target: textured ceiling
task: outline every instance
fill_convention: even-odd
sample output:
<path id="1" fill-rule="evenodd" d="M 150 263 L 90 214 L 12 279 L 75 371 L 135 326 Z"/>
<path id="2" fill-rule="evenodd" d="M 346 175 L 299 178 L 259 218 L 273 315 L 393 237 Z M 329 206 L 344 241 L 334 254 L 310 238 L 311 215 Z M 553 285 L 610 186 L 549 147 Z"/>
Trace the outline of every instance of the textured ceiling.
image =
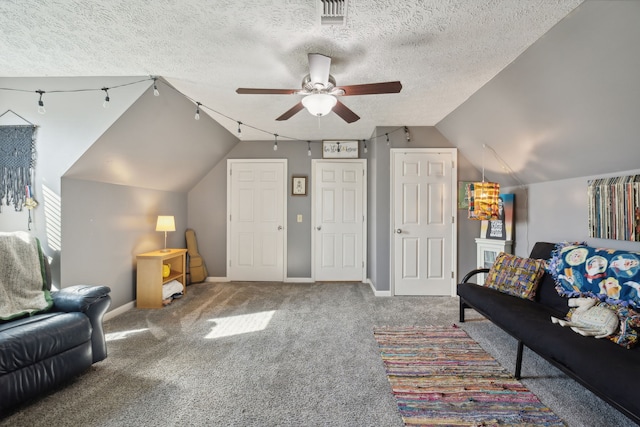
<path id="1" fill-rule="evenodd" d="M 243 139 L 262 140 L 271 138 L 270 133 L 303 140 L 369 138 L 375 126 L 424 126 L 435 125 L 493 77 L 579 4 L 583 0 L 407 0 L 349 0 L 346 26 L 320 26 L 318 1 L 308 0 L 266 1 L 156 0 L 152 2 L 125 0 L 1 0 L 0 8 L 0 75 L 4 77 L 83 76 L 125 76 L 160 75 L 188 96 L 221 113 L 267 132 L 243 128 Z M 308 73 L 307 56 L 312 51 L 333 57 L 331 72 L 339 85 L 346 85 L 400 80 L 404 86 L 400 94 L 354 96 L 340 99 L 362 119 L 348 125 L 334 114 L 318 119 L 303 111 L 286 122 L 276 122 L 276 118 L 300 100 L 299 95 L 237 95 L 236 87 L 299 88 L 303 76 Z M 236 122 L 212 113 L 212 117 L 233 132 L 237 130 Z"/>

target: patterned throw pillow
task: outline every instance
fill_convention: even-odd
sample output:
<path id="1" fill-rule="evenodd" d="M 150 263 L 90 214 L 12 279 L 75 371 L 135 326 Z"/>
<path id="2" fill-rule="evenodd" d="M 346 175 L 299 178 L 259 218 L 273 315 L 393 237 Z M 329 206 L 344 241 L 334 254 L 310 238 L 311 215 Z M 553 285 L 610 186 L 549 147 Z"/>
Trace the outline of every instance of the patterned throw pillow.
<path id="1" fill-rule="evenodd" d="M 598 300 L 595 305 L 603 306 L 616 312 L 619 320 L 619 327 L 614 334 L 605 337 L 610 340 L 628 349 L 635 347 L 640 338 L 638 330 L 640 327 L 640 314 L 628 307 L 611 304 L 604 301 Z M 571 308 L 567 314 L 567 319 L 571 321 L 571 315 L 575 312 L 576 308 Z"/>
<path id="2" fill-rule="evenodd" d="M 537 259 L 523 258 L 501 252 L 496 258 L 494 263 L 487 274 L 484 285 L 487 287 L 521 298 L 533 300 L 537 289 L 538 284 L 545 271 L 545 261 Z"/>
<path id="3" fill-rule="evenodd" d="M 640 340 L 640 313 L 638 313 L 634 310 L 628 307 L 619 306 L 615 306 L 615 309 L 618 315 L 620 322 L 620 330 L 615 334 L 609 337 L 610 340 L 629 349 L 635 346 Z"/>

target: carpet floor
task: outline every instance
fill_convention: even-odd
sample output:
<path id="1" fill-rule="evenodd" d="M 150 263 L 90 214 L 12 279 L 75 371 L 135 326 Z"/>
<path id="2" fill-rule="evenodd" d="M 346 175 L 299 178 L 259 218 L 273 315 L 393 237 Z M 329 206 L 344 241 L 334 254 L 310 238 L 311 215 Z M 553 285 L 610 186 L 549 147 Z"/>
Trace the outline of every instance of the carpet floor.
<path id="1" fill-rule="evenodd" d="M 104 323 L 108 337 L 108 358 L 92 366 L 87 372 L 61 388 L 21 407 L 1 420 L 0 426 L 257 426 L 362 426 L 401 427 L 403 423 L 388 382 L 373 331 L 375 326 L 449 326 L 458 320 L 458 299 L 449 297 L 375 297 L 368 285 L 360 283 L 204 283 L 188 286 L 186 295 L 165 308 L 154 310 L 132 309 Z M 529 351 L 525 350 L 522 382 L 570 426 L 632 425 L 626 418 Z M 511 373 L 515 358 L 516 342 L 490 323 L 469 313 L 469 321 L 460 326 Z"/>

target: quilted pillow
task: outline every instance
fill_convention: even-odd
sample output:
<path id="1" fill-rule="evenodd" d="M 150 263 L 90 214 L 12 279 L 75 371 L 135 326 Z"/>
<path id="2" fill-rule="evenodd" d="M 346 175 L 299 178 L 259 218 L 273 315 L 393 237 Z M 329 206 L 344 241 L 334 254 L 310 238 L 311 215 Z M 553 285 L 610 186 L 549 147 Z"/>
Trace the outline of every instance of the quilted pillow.
<path id="1" fill-rule="evenodd" d="M 494 289 L 507 294 L 530 300 L 534 299 L 538 284 L 545 271 L 545 261 L 537 259 L 523 258 L 501 252 L 496 259 L 486 276 L 484 286 Z"/>
<path id="2" fill-rule="evenodd" d="M 607 302 L 598 300 L 596 305 L 600 305 L 615 311 L 619 320 L 619 327 L 616 332 L 606 338 L 628 349 L 635 347 L 639 340 L 640 336 L 638 329 L 640 329 L 640 314 L 628 307 L 621 306 L 607 303 Z M 567 319 L 571 321 L 571 315 L 575 312 L 576 308 L 572 308 L 567 314 Z"/>

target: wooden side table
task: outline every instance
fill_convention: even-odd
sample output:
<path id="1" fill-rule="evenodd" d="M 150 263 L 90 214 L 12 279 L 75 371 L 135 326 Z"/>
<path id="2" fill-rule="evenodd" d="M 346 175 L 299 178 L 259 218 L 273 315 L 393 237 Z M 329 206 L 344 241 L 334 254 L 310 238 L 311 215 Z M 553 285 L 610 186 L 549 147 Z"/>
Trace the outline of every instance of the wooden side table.
<path id="1" fill-rule="evenodd" d="M 160 250 L 149 252 L 137 255 L 136 306 L 139 308 L 163 308 L 162 288 L 164 284 L 174 280 L 179 281 L 183 287 L 183 293 L 186 294 L 186 257 L 187 249 L 169 249 L 166 253 Z M 163 277 L 162 272 L 164 264 L 170 264 L 170 273 L 168 277 Z"/>

